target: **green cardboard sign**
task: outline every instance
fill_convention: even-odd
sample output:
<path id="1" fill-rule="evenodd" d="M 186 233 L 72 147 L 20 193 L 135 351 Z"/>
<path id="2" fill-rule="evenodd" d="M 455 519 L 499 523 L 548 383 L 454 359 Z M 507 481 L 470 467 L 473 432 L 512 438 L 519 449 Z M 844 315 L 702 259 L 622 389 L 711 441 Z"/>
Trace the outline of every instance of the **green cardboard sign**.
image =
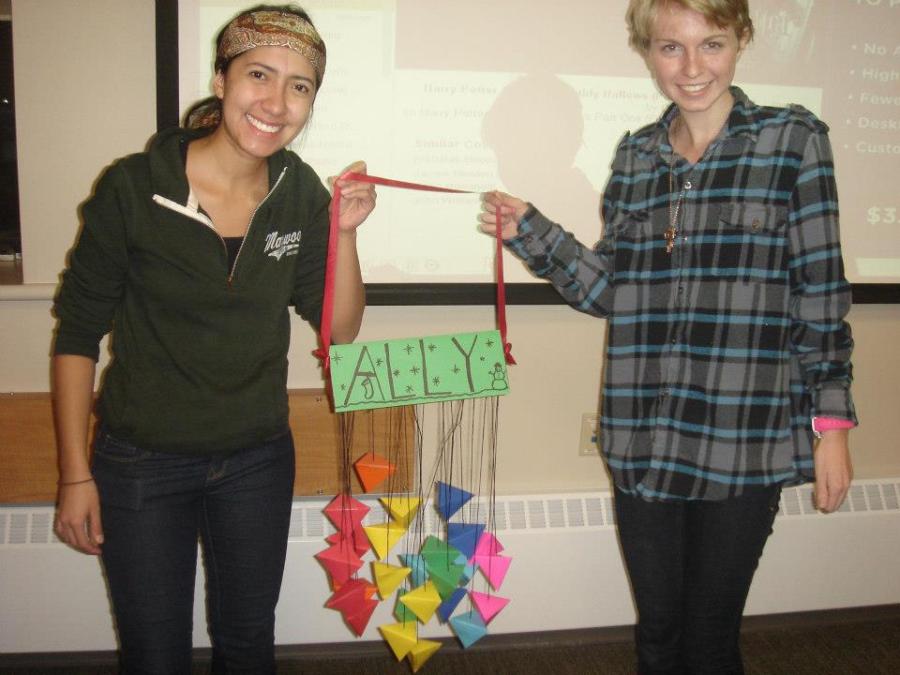
<path id="1" fill-rule="evenodd" d="M 497 329 L 481 332 L 364 342 L 330 346 L 330 368 L 335 410 L 339 412 L 502 395 L 509 393 L 508 376 L 502 342 Z"/>

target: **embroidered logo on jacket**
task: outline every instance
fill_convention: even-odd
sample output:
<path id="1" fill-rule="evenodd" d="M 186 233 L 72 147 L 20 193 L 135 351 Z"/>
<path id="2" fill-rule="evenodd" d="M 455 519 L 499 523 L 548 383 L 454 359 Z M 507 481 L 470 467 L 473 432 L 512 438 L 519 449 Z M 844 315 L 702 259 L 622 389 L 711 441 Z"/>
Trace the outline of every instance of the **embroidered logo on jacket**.
<path id="1" fill-rule="evenodd" d="M 265 254 L 278 260 L 286 256 L 296 255 L 299 249 L 301 237 L 301 230 L 281 235 L 277 231 L 269 233 L 266 237 L 264 252 Z"/>

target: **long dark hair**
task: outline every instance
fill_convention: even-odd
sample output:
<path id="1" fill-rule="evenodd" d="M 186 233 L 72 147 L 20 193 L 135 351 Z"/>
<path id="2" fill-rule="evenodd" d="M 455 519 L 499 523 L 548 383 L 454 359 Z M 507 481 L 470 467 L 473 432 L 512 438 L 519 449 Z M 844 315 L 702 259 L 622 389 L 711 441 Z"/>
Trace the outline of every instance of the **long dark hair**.
<path id="1" fill-rule="evenodd" d="M 212 129 L 218 126 L 221 119 L 222 102 L 217 96 L 210 96 L 193 104 L 184 115 L 183 126 L 190 129 Z M 215 51 L 217 55 L 228 26 L 237 19 L 243 16 L 257 12 L 270 11 L 295 15 L 315 27 L 307 12 L 295 4 L 276 5 L 272 4 L 260 4 L 240 12 L 230 19 L 217 34 L 215 43 L 216 47 Z M 227 58 L 217 56 L 214 62 L 214 74 L 225 74 L 228 68 L 235 57 Z M 317 71 L 316 76 L 316 92 L 321 87 L 322 81 Z"/>

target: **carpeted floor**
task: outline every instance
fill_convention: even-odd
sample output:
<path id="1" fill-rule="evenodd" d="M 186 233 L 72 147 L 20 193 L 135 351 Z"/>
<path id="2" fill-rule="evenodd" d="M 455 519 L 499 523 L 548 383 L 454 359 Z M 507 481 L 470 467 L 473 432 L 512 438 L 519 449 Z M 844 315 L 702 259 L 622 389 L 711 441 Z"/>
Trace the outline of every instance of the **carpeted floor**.
<path id="1" fill-rule="evenodd" d="M 895 675 L 900 672 L 900 618 L 895 610 L 887 615 L 873 611 L 871 618 L 860 617 L 831 624 L 798 625 L 794 622 L 784 625 L 752 625 L 745 627 L 742 643 L 747 675 Z M 419 672 L 428 675 L 626 675 L 634 673 L 633 643 L 628 639 L 629 630 L 608 630 L 534 634 L 526 637 L 489 636 L 468 650 L 462 650 L 455 641 L 450 641 L 429 660 Z M 279 648 L 279 674 L 284 675 L 391 675 L 412 673 L 408 663 L 396 661 L 384 645 L 370 642 L 340 646 Z M 0 672 L 4 675 L 112 675 L 117 671 L 107 655 L 95 655 L 94 662 L 72 665 L 78 658 L 71 658 L 65 666 L 56 655 L 41 663 L 37 654 L 16 663 L 0 656 Z M 200 651 L 194 675 L 208 673 L 208 652 Z"/>

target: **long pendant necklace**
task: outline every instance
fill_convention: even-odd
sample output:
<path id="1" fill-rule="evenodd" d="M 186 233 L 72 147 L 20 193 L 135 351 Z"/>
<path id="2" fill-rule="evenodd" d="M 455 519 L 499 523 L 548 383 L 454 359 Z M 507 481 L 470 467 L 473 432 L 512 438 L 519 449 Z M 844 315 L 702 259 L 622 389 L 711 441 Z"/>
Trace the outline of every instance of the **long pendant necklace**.
<path id="1" fill-rule="evenodd" d="M 673 199 L 674 189 L 674 157 L 669 163 L 669 225 L 664 234 L 666 242 L 666 253 L 671 254 L 675 244 L 678 231 L 678 221 L 681 207 L 686 191 L 686 185 L 683 186 L 677 197 Z"/>

